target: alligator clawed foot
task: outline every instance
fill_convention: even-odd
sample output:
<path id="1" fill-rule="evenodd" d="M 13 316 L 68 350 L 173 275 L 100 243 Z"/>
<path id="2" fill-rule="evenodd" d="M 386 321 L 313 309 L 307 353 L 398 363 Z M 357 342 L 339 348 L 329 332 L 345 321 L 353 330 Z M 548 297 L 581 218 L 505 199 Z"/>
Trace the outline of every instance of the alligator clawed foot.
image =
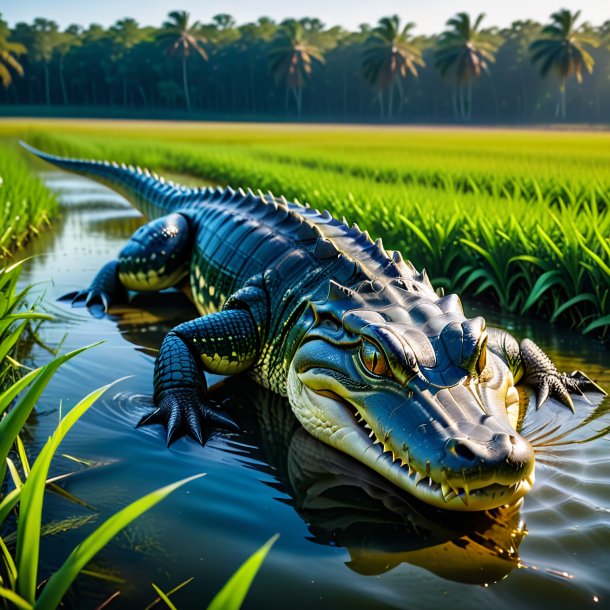
<path id="1" fill-rule="evenodd" d="M 71 292 L 59 297 L 58 301 L 70 302 L 73 307 L 87 307 L 88 311 L 96 318 L 100 318 L 104 316 L 112 306 L 124 301 L 125 299 L 114 297 L 107 292 L 91 287 L 84 290 Z"/>
<path id="2" fill-rule="evenodd" d="M 124 287 L 118 279 L 117 270 L 117 261 L 111 261 L 102 267 L 88 288 L 83 290 L 70 292 L 60 297 L 58 301 L 69 301 L 73 307 L 80 307 L 85 306 L 94 317 L 99 318 L 104 316 L 112 306 L 127 302 L 127 292 Z"/>
<path id="3" fill-rule="evenodd" d="M 605 395 L 606 393 L 603 389 L 581 371 L 575 371 L 569 375 L 565 373 L 559 373 L 553 362 L 533 341 L 526 339 L 519 344 L 525 370 L 525 382 L 536 390 L 536 409 L 540 408 L 549 397 L 554 398 L 567 407 L 574 413 L 575 409 L 570 393 L 583 396 L 584 391 L 590 391 L 599 392 Z"/>
<path id="4" fill-rule="evenodd" d="M 212 431 L 217 428 L 221 428 L 234 432 L 239 432 L 239 427 L 234 420 L 218 408 L 215 403 L 208 398 L 204 398 L 196 388 L 181 388 L 163 391 L 161 394 L 158 408 L 151 413 L 144 416 L 138 423 L 137 427 L 153 424 L 161 424 L 167 429 L 167 446 L 169 446 L 183 436 L 188 435 L 204 446 Z"/>

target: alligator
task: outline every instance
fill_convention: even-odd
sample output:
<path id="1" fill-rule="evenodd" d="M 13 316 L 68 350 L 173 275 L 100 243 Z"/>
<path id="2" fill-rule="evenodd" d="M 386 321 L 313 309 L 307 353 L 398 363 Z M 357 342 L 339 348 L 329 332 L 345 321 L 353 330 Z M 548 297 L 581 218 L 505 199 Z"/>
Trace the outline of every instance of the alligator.
<path id="1" fill-rule="evenodd" d="M 210 396 L 204 372 L 231 375 L 245 374 L 272 391 L 285 395 L 302 426 L 316 438 L 355 458 L 424 502 L 447 510 L 478 511 L 514 503 L 534 486 L 534 450 L 518 429 L 526 404 L 517 387 L 530 388 L 538 408 L 550 397 L 575 410 L 570 394 L 604 390 L 582 372 L 560 373 L 544 352 L 528 338 L 520 342 L 504 330 L 487 326 L 483 317 L 466 318 L 458 295 L 436 293 L 424 270 L 420 272 L 397 251 L 389 251 L 354 224 L 273 194 L 216 187 L 188 188 L 168 182 L 147 170 L 123 164 L 61 157 L 24 147 L 56 166 L 101 182 L 128 198 L 150 221 L 135 232 L 116 258 L 103 266 L 87 289 L 65 295 L 71 302 L 103 315 L 109 308 L 128 299 L 128 291 L 158 291 L 187 284 L 201 317 L 175 326 L 165 337 L 155 362 L 153 398 L 156 408 L 137 425 L 163 424 L 169 445 L 185 434 L 203 444 L 215 428 L 238 431 L 237 425 Z"/>

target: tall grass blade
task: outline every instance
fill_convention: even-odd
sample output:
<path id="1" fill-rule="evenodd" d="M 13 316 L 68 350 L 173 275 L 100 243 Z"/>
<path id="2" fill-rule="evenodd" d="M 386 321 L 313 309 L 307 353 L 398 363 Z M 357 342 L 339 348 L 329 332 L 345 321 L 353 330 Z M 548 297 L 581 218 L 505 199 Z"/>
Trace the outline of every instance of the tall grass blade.
<path id="1" fill-rule="evenodd" d="M 111 387 L 113 383 L 92 392 L 78 403 L 59 423 L 54 433 L 44 446 L 37 458 L 26 482 L 23 486 L 19 509 L 19 517 L 17 535 L 16 561 L 19 575 L 17 590 L 22 597 L 34 604 L 37 581 L 37 576 L 43 500 L 50 464 L 57 448 L 69 430 L 94 402 Z"/>
<path id="2" fill-rule="evenodd" d="M 610 315 L 607 315 L 596 320 L 591 323 L 584 328 L 582 332 L 586 334 L 596 329 L 601 328 L 606 326 L 610 326 Z"/>
<path id="3" fill-rule="evenodd" d="M 177 610 L 176 606 L 175 606 L 164 592 L 158 587 L 153 583 L 151 583 L 154 590 L 155 590 L 159 597 L 170 610 Z"/>
<path id="4" fill-rule="evenodd" d="M 42 368 L 37 374 L 29 373 L 35 377 L 34 383 L 26 393 L 0 422 L 0 482 L 4 480 L 5 470 L 5 461 L 16 438 L 20 432 L 36 404 L 37 400 L 57 369 L 76 355 L 98 344 L 97 343 L 73 351 L 56 358 Z"/>
<path id="5" fill-rule="evenodd" d="M 4 598 L 13 604 L 18 608 L 24 610 L 33 610 L 33 606 L 26 600 L 13 591 L 4 587 L 0 587 L 0 597 Z"/>
<path id="6" fill-rule="evenodd" d="M 261 565 L 271 548 L 278 538 L 280 534 L 275 534 L 257 551 L 249 558 L 245 561 L 209 604 L 207 610 L 239 610 L 241 607 L 252 582 Z"/>
<path id="7" fill-rule="evenodd" d="M 84 566 L 117 534 L 134 520 L 176 490 L 189 482 L 204 476 L 203 474 L 198 474 L 166 486 L 148 494 L 132 503 L 108 519 L 73 550 L 61 567 L 52 575 L 35 604 L 36 610 L 45 610 L 57 607 L 65 594 Z"/>
<path id="8" fill-rule="evenodd" d="M 22 488 L 16 488 L 4 496 L 0 502 L 0 527 L 17 504 L 21 496 Z"/>

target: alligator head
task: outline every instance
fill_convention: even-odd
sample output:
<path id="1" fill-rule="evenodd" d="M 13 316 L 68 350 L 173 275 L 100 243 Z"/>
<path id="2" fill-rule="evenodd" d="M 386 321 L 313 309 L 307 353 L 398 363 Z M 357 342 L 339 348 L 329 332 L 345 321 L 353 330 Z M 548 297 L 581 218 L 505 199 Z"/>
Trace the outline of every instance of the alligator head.
<path id="1" fill-rule="evenodd" d="M 310 325 L 291 362 L 288 377 L 288 396 L 296 416 L 312 435 L 355 458 L 420 499 L 438 507 L 453 510 L 484 510 L 514 502 L 527 493 L 533 484 L 534 454 L 531 445 L 516 430 L 520 405 L 511 370 L 488 348 L 484 318 L 466 319 L 457 295 L 438 298 L 426 280 L 395 278 L 387 282 L 367 281 L 350 290 L 332 281 L 327 299 L 310 304 Z"/>

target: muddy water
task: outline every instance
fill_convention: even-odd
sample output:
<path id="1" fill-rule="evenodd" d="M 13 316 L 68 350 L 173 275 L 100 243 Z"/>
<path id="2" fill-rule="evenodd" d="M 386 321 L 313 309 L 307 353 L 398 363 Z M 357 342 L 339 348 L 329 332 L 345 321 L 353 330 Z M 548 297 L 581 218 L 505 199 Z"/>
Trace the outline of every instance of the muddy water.
<path id="1" fill-rule="evenodd" d="M 61 485 L 88 505 L 82 506 L 50 493 L 43 509 L 45 522 L 66 521 L 43 540 L 41 578 L 47 575 L 87 533 L 125 504 L 162 485 L 201 472 L 207 475 L 175 493 L 121 534 L 89 566 L 88 574 L 80 576 L 67 601 L 67 607 L 94 608 L 119 590 L 109 608 L 143 608 L 155 598 L 152 581 L 166 591 L 193 576 L 193 580 L 172 598 L 179 608 L 202 608 L 245 558 L 276 532 L 281 535 L 256 579 L 246 602 L 246 608 L 473 608 L 610 607 L 610 452 L 608 398 L 598 406 L 578 398 L 575 417 L 557 404 L 527 416 L 524 429 L 537 447 L 537 485 L 523 503 L 483 514 L 456 515 L 426 508 L 353 462 L 312 439 L 295 422 L 283 400 L 243 381 L 220 383 L 216 390 L 244 431 L 236 436 L 214 436 L 204 449 L 184 438 L 167 450 L 160 427 L 137 429 L 133 426 L 150 407 L 154 356 L 163 336 L 172 326 L 195 315 L 188 301 L 178 293 L 136 298 L 131 306 L 103 319 L 94 319 L 83 310 L 51 305 L 59 320 L 43 328 L 42 341 L 55 346 L 66 336 L 63 350 L 105 340 L 63 367 L 51 384 L 29 429 L 28 449 L 34 454 L 56 425 L 58 416 L 95 388 L 124 376 L 71 430 L 60 452 L 87 462 L 88 466 L 60 455 L 53 464 L 53 474 L 72 473 Z M 36 282 L 51 304 L 62 294 L 85 287 L 102 264 L 113 257 L 143 219 L 122 198 L 86 180 L 59 173 L 47 173 L 47 183 L 62 194 L 63 216 L 53 229 L 31 244 L 28 254 L 37 254 L 26 266 L 23 282 Z M 565 370 L 582 369 L 610 388 L 610 355 L 594 342 L 546 325 L 494 315 L 471 306 L 471 313 L 485 313 L 489 322 L 508 328 L 519 336 L 529 335 L 545 348 Z M 38 346 L 31 356 L 40 363 L 50 356 Z"/>

